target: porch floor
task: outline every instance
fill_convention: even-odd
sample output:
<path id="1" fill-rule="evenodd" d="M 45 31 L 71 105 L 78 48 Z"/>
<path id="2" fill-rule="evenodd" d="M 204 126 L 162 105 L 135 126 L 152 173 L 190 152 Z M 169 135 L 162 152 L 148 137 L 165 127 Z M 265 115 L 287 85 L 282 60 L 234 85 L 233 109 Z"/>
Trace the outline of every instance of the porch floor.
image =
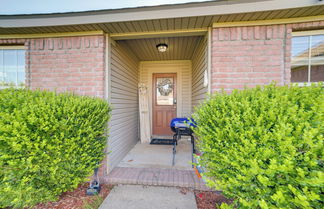
<path id="1" fill-rule="evenodd" d="M 191 142 L 187 138 L 183 137 L 178 143 L 177 148 L 177 152 L 175 158 L 175 164 L 176 165 L 172 166 L 172 153 L 173 145 L 157 145 L 145 144 L 137 143 L 134 147 L 124 158 L 119 164 L 118 167 L 143 168 L 170 168 L 184 170 L 192 170 L 191 160 Z"/>
<path id="2" fill-rule="evenodd" d="M 175 162 L 175 166 L 172 166 L 172 145 L 158 145 L 142 144 L 138 143 L 134 147 L 125 157 L 120 163 L 120 164 L 111 171 L 107 177 L 106 182 L 110 184 L 122 184 L 143 185 L 160 186 L 183 187 L 191 188 L 201 190 L 211 190 L 207 188 L 202 180 L 198 178 L 191 164 L 191 142 L 184 137 L 178 142 Z"/>

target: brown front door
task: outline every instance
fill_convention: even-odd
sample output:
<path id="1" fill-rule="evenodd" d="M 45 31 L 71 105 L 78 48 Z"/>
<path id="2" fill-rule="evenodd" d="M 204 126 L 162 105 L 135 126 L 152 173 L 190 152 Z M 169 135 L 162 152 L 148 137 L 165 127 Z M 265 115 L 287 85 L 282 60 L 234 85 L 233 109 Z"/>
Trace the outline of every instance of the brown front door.
<path id="1" fill-rule="evenodd" d="M 176 117 L 176 104 L 177 100 L 176 93 L 176 73 L 158 73 L 153 75 L 153 131 L 153 135 L 173 135 L 169 125 L 171 120 Z"/>

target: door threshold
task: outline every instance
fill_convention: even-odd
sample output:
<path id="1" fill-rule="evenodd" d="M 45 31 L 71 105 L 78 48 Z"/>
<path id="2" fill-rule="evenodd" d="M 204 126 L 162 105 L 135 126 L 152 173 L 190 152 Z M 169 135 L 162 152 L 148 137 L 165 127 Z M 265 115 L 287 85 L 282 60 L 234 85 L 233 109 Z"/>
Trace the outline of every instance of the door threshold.
<path id="1" fill-rule="evenodd" d="M 162 139 L 173 139 L 173 135 L 153 135 L 152 134 L 151 139 L 157 138 Z"/>

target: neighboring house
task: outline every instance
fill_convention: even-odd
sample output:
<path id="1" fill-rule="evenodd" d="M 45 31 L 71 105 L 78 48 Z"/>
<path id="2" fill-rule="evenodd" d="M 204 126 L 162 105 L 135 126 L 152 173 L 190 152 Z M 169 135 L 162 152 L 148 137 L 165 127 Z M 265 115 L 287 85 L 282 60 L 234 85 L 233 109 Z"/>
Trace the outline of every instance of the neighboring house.
<path id="1" fill-rule="evenodd" d="M 169 135 L 169 122 L 172 117 L 187 117 L 194 111 L 194 107 L 206 98 L 206 94 L 223 89 L 227 91 L 267 84 L 275 80 L 279 85 L 289 84 L 292 80 L 306 82 L 323 81 L 324 70 L 324 56 L 323 52 L 324 36 L 324 2 L 317 0 L 219 0 L 219 1 L 134 8 L 53 14 L 15 15 L 0 15 L 0 80 L 5 83 L 13 83 L 17 85 L 21 83 L 32 89 L 39 88 L 59 91 L 70 91 L 83 95 L 89 95 L 107 99 L 113 106 L 108 146 L 110 152 L 104 163 L 101 175 L 105 176 L 116 166 L 139 139 L 139 116 L 138 83 L 144 83 L 148 87 L 150 120 L 152 135 Z M 159 44 L 162 51 L 167 46 L 166 52 L 160 52 L 156 49 Z"/>

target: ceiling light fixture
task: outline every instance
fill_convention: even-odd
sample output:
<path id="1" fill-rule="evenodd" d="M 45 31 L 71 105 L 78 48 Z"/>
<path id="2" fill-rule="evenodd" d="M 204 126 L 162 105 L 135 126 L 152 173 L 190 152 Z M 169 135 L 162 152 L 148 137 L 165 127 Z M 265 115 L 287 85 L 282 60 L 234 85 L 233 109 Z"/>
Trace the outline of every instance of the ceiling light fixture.
<path id="1" fill-rule="evenodd" d="M 156 45 L 157 50 L 160 52 L 166 52 L 166 51 L 168 47 L 168 45 L 164 43 L 159 43 L 161 44 Z"/>

